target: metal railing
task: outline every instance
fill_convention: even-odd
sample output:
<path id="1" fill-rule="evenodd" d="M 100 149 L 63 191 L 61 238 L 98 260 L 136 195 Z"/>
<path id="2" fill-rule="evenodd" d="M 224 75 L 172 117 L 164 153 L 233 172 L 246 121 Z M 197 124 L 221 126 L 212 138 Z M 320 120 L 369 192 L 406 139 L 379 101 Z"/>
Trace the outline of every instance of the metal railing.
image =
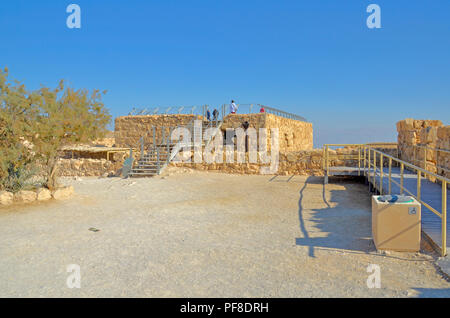
<path id="1" fill-rule="evenodd" d="M 427 170 L 389 155 L 382 152 L 371 147 L 366 147 L 367 155 L 369 156 L 364 158 L 365 165 L 365 174 L 370 181 L 371 175 L 371 167 L 373 170 L 372 183 L 378 191 L 382 194 L 385 192 L 391 194 L 393 184 L 397 185 L 400 189 L 401 195 L 405 192 L 413 197 L 441 219 L 441 255 L 445 256 L 447 252 L 446 250 L 447 222 L 447 184 L 450 184 L 450 180 Z M 422 174 L 426 177 L 431 177 L 441 183 L 442 190 L 441 193 L 441 211 L 432 207 L 430 202 L 425 202 L 422 198 Z M 417 174 L 417 181 L 416 196 L 412 191 L 408 190 L 404 184 L 405 167 L 408 168 Z M 384 159 L 388 159 L 388 187 L 388 191 L 384 191 L 383 187 L 384 169 Z M 392 177 L 392 166 L 394 162 L 400 166 L 400 182 L 395 181 Z M 380 179 L 379 185 L 377 187 L 376 178 L 378 175 Z M 379 158 L 379 168 L 377 165 L 377 154 Z"/>
<path id="2" fill-rule="evenodd" d="M 209 105 L 193 106 L 173 106 L 165 107 L 143 108 L 133 108 L 128 114 L 128 116 L 151 115 L 185 114 L 200 115 L 206 118 L 206 112 L 209 108 L 212 118 L 212 113 L 214 109 L 218 109 L 219 113 L 218 119 L 223 119 L 229 112 L 229 104 L 224 104 L 219 107 L 214 107 Z M 307 118 L 272 107 L 256 103 L 244 104 L 246 103 L 236 104 L 238 108 L 238 113 L 245 114 L 260 113 L 262 108 L 264 108 L 264 112 L 272 114 L 290 119 L 307 122 Z"/>
<path id="3" fill-rule="evenodd" d="M 193 145 L 196 136 L 195 135 L 194 125 L 196 118 L 194 118 L 184 125 L 172 126 L 152 126 L 151 130 L 147 132 L 139 139 L 140 153 L 140 159 L 144 158 L 146 152 L 151 152 L 156 153 L 158 174 L 171 162 L 182 148 L 186 146 Z M 172 140 L 172 133 L 175 129 L 183 127 L 189 130 L 191 135 L 189 140 Z M 213 127 L 217 128 L 216 132 L 206 141 L 206 145 L 212 140 L 219 131 L 222 121 L 220 120 L 210 120 L 204 128 L 209 128 Z M 160 155 L 161 151 L 165 151 L 167 155 L 164 163 L 160 159 Z M 146 143 L 146 139 L 151 141 Z M 200 136 L 200 140 L 202 140 L 202 136 Z"/>
<path id="4" fill-rule="evenodd" d="M 358 175 L 361 175 L 361 166 L 363 166 L 363 174 L 376 190 L 381 194 L 392 194 L 392 184 L 397 185 L 400 190 L 400 194 L 407 193 L 413 197 L 441 219 L 441 255 L 444 256 L 448 253 L 446 249 L 447 241 L 447 185 L 450 184 L 450 179 L 427 170 L 376 149 L 390 145 L 395 145 L 391 143 L 386 144 L 328 144 L 324 145 L 323 162 L 323 167 L 325 171 L 325 183 L 327 183 L 330 170 L 330 161 L 337 158 L 342 159 L 344 158 L 354 160 L 358 160 Z M 441 183 L 441 206 L 440 210 L 432 207 L 430 202 L 425 202 L 422 196 L 422 175 L 425 177 L 430 177 Z M 416 194 L 411 189 L 407 189 L 404 182 L 405 172 L 405 167 L 417 175 Z M 330 155 L 330 147 L 353 147 L 358 150 L 357 154 L 341 154 L 341 158 L 336 154 Z M 392 177 L 392 166 L 400 167 L 399 183 Z M 383 182 L 383 178 L 388 178 L 388 190 L 384 189 Z M 384 167 L 388 167 L 388 172 L 386 177 L 384 173 Z M 376 181 L 379 176 L 379 182 Z"/>
<path id="5" fill-rule="evenodd" d="M 203 110 L 205 105 L 199 106 L 196 105 L 192 106 L 174 106 L 164 107 L 142 108 L 137 108 L 133 107 L 131 111 L 128 114 L 128 116 L 151 115 L 159 115 L 180 114 L 203 115 Z"/>
<path id="6" fill-rule="evenodd" d="M 301 121 L 308 122 L 307 119 L 301 116 L 291 113 L 272 107 L 257 103 L 252 103 L 248 104 L 243 103 L 239 104 L 236 104 L 237 108 L 237 114 L 244 114 L 261 113 L 261 109 L 264 108 L 264 112 L 273 114 L 282 117 L 295 120 Z M 229 104 L 223 104 L 222 107 L 222 114 L 229 114 Z"/>
<path id="7" fill-rule="evenodd" d="M 333 160 L 350 160 L 357 161 L 358 169 L 358 176 L 360 176 L 361 165 L 361 161 L 364 149 L 364 147 L 371 146 L 382 148 L 390 148 L 394 147 L 397 148 L 397 157 L 398 153 L 397 143 L 369 143 L 367 144 L 324 144 L 323 149 L 323 157 L 322 166 L 325 173 L 326 181 L 328 180 L 329 172 L 332 166 Z M 352 151 L 349 153 L 335 153 L 331 154 L 329 150 L 333 147 L 345 147 Z M 352 153 L 357 152 L 358 153 Z"/>
<path id="8" fill-rule="evenodd" d="M 411 145 L 412 148 L 413 146 L 413 156 L 410 160 L 413 164 L 417 164 L 417 166 L 423 166 L 424 169 L 427 169 L 427 165 L 429 165 L 433 166 L 433 164 L 431 163 L 427 163 L 429 159 L 433 159 L 428 157 L 428 150 L 434 152 L 435 156 L 436 163 L 434 166 L 438 169 L 440 169 L 446 172 L 450 172 L 450 168 L 440 165 L 439 166 L 439 161 L 443 156 L 438 155 L 441 154 L 449 154 L 450 156 L 450 150 L 435 148 L 430 147 L 422 145 Z M 422 154 L 422 158 L 418 158 L 420 154 Z"/>

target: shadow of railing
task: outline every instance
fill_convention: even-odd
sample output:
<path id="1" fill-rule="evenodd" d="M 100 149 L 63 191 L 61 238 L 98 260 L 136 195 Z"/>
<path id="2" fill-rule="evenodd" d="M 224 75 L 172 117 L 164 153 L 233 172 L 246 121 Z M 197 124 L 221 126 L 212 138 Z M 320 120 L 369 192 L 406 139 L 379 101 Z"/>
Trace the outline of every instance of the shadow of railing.
<path id="1" fill-rule="evenodd" d="M 331 190 L 331 198 L 327 200 L 322 178 L 314 177 L 308 177 L 304 185 L 299 193 L 298 211 L 300 228 L 303 237 L 296 239 L 296 244 L 302 246 L 307 246 L 309 249 L 309 257 L 315 257 L 314 253 L 316 248 L 335 249 L 368 253 L 375 251 L 375 247 L 371 238 L 371 215 L 368 210 L 367 202 L 353 200 L 348 197 L 357 195 L 349 189 L 350 184 L 342 184 L 345 190 Z M 311 184 L 322 185 L 322 199 L 327 207 L 320 209 L 308 209 L 305 197 L 305 191 Z M 314 237 L 313 233 L 327 233 L 327 236 Z"/>

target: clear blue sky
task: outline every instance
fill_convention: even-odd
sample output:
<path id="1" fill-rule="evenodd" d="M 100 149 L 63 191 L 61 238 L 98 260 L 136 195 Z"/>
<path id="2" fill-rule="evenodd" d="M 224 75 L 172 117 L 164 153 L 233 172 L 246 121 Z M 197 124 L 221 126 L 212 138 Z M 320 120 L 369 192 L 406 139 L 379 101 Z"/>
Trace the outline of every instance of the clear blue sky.
<path id="1" fill-rule="evenodd" d="M 277 107 L 303 116 L 313 123 L 316 148 L 323 143 L 344 143 L 396 140 L 395 122 L 403 118 L 440 119 L 448 125 L 450 116 L 450 1 L 356 0 L 273 1 L 255 0 L 224 1 L 218 0 L 174 0 L 142 1 L 87 0 L 55 1 L 1 0 L 0 5 L 0 67 L 9 66 L 11 77 L 23 81 L 29 88 L 38 88 L 40 84 L 55 86 L 59 79 L 66 79 L 73 87 L 109 90 L 104 100 L 114 117 L 128 114 L 133 106 L 220 105 L 234 99 L 239 103 L 260 103 Z M 66 7 L 71 3 L 79 4 L 82 10 L 82 28 L 78 30 L 66 28 Z M 381 6 L 382 29 L 368 29 L 366 25 L 366 8 L 371 2 Z"/>

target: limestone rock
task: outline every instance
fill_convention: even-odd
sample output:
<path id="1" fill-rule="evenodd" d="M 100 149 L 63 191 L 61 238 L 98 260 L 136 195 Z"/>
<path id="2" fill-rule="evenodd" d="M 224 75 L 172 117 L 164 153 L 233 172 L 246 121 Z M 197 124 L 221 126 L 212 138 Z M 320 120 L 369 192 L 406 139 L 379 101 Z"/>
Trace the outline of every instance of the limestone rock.
<path id="1" fill-rule="evenodd" d="M 9 205 L 13 203 L 14 197 L 13 193 L 6 191 L 0 191 L 0 205 Z"/>
<path id="2" fill-rule="evenodd" d="M 53 191 L 52 195 L 54 199 L 58 200 L 62 200 L 70 198 L 73 194 L 74 192 L 74 188 L 71 186 L 66 187 L 60 188 L 54 191 Z"/>
<path id="3" fill-rule="evenodd" d="M 37 192 L 37 200 L 39 201 L 43 201 L 50 200 L 52 198 L 51 191 L 45 188 L 39 188 Z"/>
<path id="4" fill-rule="evenodd" d="M 29 191 L 24 190 L 17 192 L 14 196 L 14 201 L 21 203 L 28 203 L 33 202 L 37 199 L 37 195 L 36 192 L 32 191 Z"/>

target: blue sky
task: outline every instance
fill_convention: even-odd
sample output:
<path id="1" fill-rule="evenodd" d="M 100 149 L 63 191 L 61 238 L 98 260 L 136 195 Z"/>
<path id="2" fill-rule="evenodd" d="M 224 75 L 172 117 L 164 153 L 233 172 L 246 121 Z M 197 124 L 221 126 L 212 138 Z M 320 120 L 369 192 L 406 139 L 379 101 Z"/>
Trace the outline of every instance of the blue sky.
<path id="1" fill-rule="evenodd" d="M 77 88 L 109 90 L 104 100 L 114 117 L 128 114 L 133 106 L 220 105 L 234 99 L 239 103 L 262 103 L 304 116 L 313 123 L 315 148 L 325 143 L 348 143 L 396 140 L 395 123 L 402 118 L 439 119 L 448 125 L 450 116 L 450 1 L 354 0 L 277 1 L 251 0 L 230 1 L 212 0 L 206 1 L 189 0 L 129 1 L 99 0 L 46 1 L 2 0 L 0 4 L 0 67 L 8 66 L 11 77 L 22 81 L 30 88 L 37 88 L 42 84 L 54 87 L 60 78 Z M 82 9 L 82 28 L 78 30 L 66 28 L 66 7 L 71 3 L 77 3 Z M 373 2 L 381 6 L 382 29 L 368 29 L 366 25 L 366 7 Z"/>

